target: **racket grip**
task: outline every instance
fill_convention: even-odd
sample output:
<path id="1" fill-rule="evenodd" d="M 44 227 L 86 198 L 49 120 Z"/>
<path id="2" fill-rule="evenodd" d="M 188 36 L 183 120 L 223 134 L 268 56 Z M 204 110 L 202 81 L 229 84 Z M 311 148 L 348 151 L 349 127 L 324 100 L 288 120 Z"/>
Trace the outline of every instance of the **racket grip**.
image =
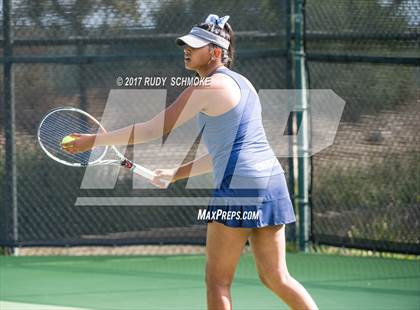
<path id="1" fill-rule="evenodd" d="M 152 171 L 144 167 L 137 165 L 133 165 L 132 170 L 133 172 L 146 178 L 150 180 L 153 180 L 155 176 L 155 173 Z M 161 182 L 163 182 L 166 188 L 169 186 L 170 182 L 169 180 L 161 180 Z"/>
<path id="2" fill-rule="evenodd" d="M 132 170 L 133 172 L 146 178 L 152 181 L 155 176 L 155 174 L 150 170 L 144 167 L 137 165 L 133 165 Z"/>

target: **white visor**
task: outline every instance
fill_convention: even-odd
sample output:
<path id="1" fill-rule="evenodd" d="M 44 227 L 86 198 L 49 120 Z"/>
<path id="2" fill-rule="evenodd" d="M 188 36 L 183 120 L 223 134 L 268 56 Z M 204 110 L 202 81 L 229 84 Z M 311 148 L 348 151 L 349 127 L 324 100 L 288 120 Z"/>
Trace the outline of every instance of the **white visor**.
<path id="1" fill-rule="evenodd" d="M 176 43 L 181 46 L 186 44 L 194 48 L 199 48 L 212 43 L 225 49 L 229 49 L 230 42 L 227 40 L 211 32 L 198 27 L 193 27 L 189 34 L 181 37 L 177 38 Z"/>
<path id="2" fill-rule="evenodd" d="M 181 37 L 177 38 L 176 42 L 178 46 L 188 45 L 194 48 L 200 48 L 211 43 L 211 42 L 208 41 L 200 38 L 192 34 L 188 34 Z"/>

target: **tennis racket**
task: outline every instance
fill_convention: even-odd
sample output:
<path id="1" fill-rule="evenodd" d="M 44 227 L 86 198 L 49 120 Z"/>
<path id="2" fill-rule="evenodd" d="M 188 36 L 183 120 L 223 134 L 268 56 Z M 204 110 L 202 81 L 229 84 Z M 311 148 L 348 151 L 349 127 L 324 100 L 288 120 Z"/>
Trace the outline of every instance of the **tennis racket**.
<path id="1" fill-rule="evenodd" d="M 79 109 L 71 107 L 63 107 L 52 110 L 45 115 L 40 123 L 38 130 L 38 141 L 43 151 L 52 159 L 64 165 L 75 167 L 81 167 L 105 165 L 115 165 L 122 166 L 130 170 L 134 173 L 151 180 L 155 177 L 155 173 L 148 169 L 129 160 L 117 150 L 116 146 L 99 146 L 95 147 L 91 150 L 81 153 L 71 154 L 62 149 L 61 142 L 63 138 L 73 133 L 88 134 L 106 133 L 105 128 L 92 116 L 88 113 Z M 161 180 L 167 188 L 169 181 L 165 180 Z M 114 159 L 105 159 L 105 155 L 112 157 Z"/>

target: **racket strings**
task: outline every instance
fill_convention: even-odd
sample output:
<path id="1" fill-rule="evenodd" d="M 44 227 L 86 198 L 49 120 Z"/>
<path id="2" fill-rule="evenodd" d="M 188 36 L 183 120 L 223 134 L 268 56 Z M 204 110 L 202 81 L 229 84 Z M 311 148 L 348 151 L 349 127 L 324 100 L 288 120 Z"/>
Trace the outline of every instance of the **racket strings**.
<path id="1" fill-rule="evenodd" d="M 41 144 L 47 152 L 47 154 L 61 161 L 71 164 L 77 164 L 86 165 L 101 158 L 106 150 L 106 147 L 97 147 L 90 151 L 76 154 L 71 154 L 65 151 L 61 147 L 61 142 L 64 137 L 72 133 L 91 134 L 95 134 L 101 130 L 98 124 L 92 120 L 92 119 L 76 110 L 70 110 L 60 109 L 49 114 L 43 121 L 39 129 L 39 140 Z"/>

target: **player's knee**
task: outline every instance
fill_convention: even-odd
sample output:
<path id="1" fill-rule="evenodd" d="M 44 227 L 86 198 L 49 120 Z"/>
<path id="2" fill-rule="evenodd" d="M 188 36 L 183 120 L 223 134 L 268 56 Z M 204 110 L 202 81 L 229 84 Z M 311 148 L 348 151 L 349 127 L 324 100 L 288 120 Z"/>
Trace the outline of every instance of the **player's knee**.
<path id="1" fill-rule="evenodd" d="M 217 274 L 213 274 L 210 272 L 206 272 L 205 282 L 207 289 L 214 290 L 219 290 L 230 289 L 230 288 L 232 284 L 232 278 L 225 275 Z"/>
<path id="2" fill-rule="evenodd" d="M 274 272 L 262 273 L 259 274 L 259 277 L 262 283 L 267 287 L 271 289 L 280 289 L 289 285 L 290 281 L 290 276 L 287 272 L 275 271 Z"/>

